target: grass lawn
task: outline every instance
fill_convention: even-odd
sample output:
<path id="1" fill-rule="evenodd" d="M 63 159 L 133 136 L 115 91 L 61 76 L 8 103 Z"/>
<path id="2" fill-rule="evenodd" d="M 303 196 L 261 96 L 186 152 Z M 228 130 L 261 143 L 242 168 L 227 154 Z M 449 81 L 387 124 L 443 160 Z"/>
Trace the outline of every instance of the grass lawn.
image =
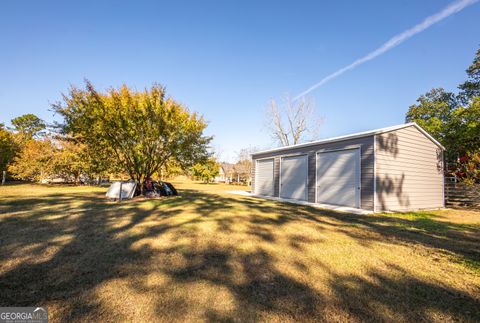
<path id="1" fill-rule="evenodd" d="M 352 215 L 225 193 L 239 188 L 230 186 L 177 183 L 181 196 L 154 200 L 136 200 L 117 203 L 104 200 L 105 188 L 17 185 L 0 187 L 0 306 L 47 306 L 51 321 L 79 320 L 84 321 L 312 321 L 480 321 L 480 212 L 448 210 L 402 214 Z"/>

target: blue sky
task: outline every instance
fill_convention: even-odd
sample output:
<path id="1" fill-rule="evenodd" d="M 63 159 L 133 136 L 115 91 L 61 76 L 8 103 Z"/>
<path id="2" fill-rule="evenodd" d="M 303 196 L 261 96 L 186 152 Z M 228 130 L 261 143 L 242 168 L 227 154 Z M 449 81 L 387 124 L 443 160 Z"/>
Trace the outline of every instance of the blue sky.
<path id="1" fill-rule="evenodd" d="M 0 5 L 0 123 L 25 113 L 33 113 L 48 121 L 54 120 L 49 104 L 58 100 L 71 84 L 80 85 L 86 77 L 100 89 L 125 83 L 140 90 L 154 82 L 165 85 L 169 94 L 192 110 L 200 112 L 209 122 L 207 133 L 215 136 L 213 144 L 223 159 L 232 160 L 242 147 L 269 148 L 275 146 L 265 128 L 265 108 L 271 98 L 280 98 L 287 93 L 296 95 L 326 76 L 378 47 L 391 37 L 420 22 L 426 17 L 439 11 L 453 1 L 438 0 L 352 1 L 101 1 L 2 1 Z M 402 123 L 408 106 L 414 103 L 417 97 L 433 87 L 443 87 L 453 91 L 465 78 L 465 71 L 479 45 L 480 2 L 462 11 L 445 19 L 386 53 L 348 72 L 312 92 L 318 113 L 325 117 L 319 137 L 329 137 Z"/>

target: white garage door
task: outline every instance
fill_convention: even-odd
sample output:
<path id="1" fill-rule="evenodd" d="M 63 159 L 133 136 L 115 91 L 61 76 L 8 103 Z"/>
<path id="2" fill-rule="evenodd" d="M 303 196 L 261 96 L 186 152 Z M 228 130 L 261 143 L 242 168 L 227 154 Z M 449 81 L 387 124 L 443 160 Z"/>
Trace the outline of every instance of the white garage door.
<path id="1" fill-rule="evenodd" d="M 280 183 L 280 197 L 284 198 L 302 200 L 307 200 L 307 192 L 308 160 L 306 154 L 301 156 L 283 157 L 281 160 Z"/>
<path id="2" fill-rule="evenodd" d="M 274 196 L 274 159 L 267 159 L 263 160 L 256 160 L 255 177 L 255 192 L 257 195 Z"/>
<path id="3" fill-rule="evenodd" d="M 317 203 L 331 204 L 336 205 L 352 207 L 360 207 L 360 149 L 351 149 L 345 150 L 317 153 Z"/>

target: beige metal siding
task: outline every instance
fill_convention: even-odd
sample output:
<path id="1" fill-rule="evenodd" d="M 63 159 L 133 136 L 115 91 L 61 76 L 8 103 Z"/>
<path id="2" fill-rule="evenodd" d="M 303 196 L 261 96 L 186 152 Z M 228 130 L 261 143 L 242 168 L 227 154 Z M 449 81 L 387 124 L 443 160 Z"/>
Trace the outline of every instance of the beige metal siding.
<path id="1" fill-rule="evenodd" d="M 376 165 L 376 211 L 388 210 L 403 211 L 418 209 L 436 208 L 444 206 L 443 189 L 443 156 L 441 148 L 413 126 L 382 134 L 376 135 L 375 161 Z"/>

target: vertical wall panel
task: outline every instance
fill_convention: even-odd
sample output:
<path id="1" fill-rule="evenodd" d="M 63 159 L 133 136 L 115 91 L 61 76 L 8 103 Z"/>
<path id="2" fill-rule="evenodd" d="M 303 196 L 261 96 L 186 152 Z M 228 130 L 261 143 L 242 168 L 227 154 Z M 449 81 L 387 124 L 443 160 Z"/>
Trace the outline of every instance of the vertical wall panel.
<path id="1" fill-rule="evenodd" d="M 279 174 L 280 170 L 280 157 L 275 157 L 274 160 L 275 160 L 274 167 L 274 195 L 275 197 L 279 197 L 279 184 L 280 178 Z"/>
<path id="2" fill-rule="evenodd" d="M 316 177 L 315 166 L 316 168 L 316 154 L 313 152 L 309 152 L 308 155 L 308 186 L 308 202 L 310 202 L 315 203 L 316 191 L 315 187 Z"/>

